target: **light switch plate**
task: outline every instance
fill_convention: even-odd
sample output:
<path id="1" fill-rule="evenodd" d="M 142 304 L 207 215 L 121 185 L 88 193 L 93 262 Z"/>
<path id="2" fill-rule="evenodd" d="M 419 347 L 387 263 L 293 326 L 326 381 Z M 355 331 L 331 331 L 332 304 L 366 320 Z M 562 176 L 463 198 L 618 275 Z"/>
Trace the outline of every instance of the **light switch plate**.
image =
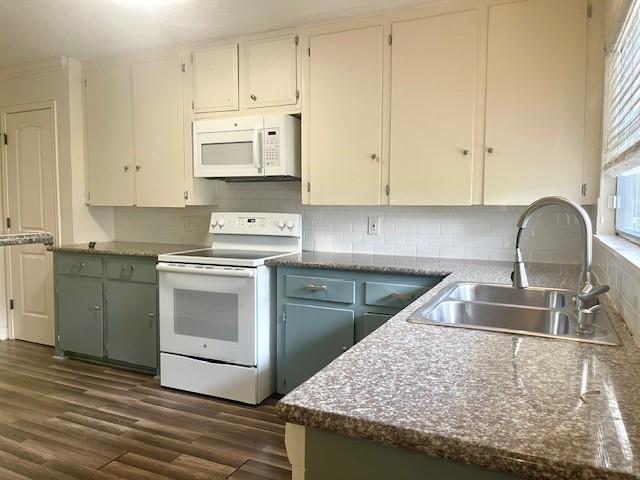
<path id="1" fill-rule="evenodd" d="M 380 217 L 368 217 L 368 227 L 367 231 L 368 235 L 379 235 L 380 231 Z"/>

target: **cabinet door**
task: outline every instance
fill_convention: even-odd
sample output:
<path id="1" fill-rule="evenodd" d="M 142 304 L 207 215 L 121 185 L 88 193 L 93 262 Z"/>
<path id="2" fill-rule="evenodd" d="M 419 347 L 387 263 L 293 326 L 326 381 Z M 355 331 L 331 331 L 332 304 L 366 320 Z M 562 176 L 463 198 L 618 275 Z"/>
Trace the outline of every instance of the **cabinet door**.
<path id="1" fill-rule="evenodd" d="M 310 187 L 310 204 L 367 205 L 380 204 L 381 180 L 381 142 L 383 87 L 383 28 L 378 26 L 349 31 L 312 36 L 310 40 L 309 79 L 307 129 L 308 168 Z"/>
<path id="2" fill-rule="evenodd" d="M 489 12 L 484 204 L 514 205 L 527 204 L 543 195 L 559 195 L 579 201 L 582 176 L 585 105 L 587 30 L 587 0 L 530 0 L 491 6 Z"/>
<path id="3" fill-rule="evenodd" d="M 130 74 L 130 73 L 128 65 L 85 71 L 85 100 L 87 152 L 90 204 L 98 206 L 128 206 L 133 204 L 133 166 Z"/>
<path id="4" fill-rule="evenodd" d="M 365 313 L 357 319 L 356 336 L 356 342 L 358 342 L 380 327 L 388 321 L 388 320 L 394 316 L 390 314 L 374 313 Z"/>
<path id="5" fill-rule="evenodd" d="M 193 108 L 195 113 L 206 112 L 238 110 L 238 44 L 219 46 L 193 50 Z"/>
<path id="6" fill-rule="evenodd" d="M 473 143 L 476 81 L 477 11 L 467 11 L 393 24 L 391 106 L 390 203 L 396 205 L 467 205 L 472 203 Z"/>
<path id="7" fill-rule="evenodd" d="M 242 86 L 241 103 L 244 108 L 251 108 L 284 105 L 294 105 L 297 101 L 297 38 L 295 34 L 251 41 L 242 46 L 242 68 L 240 77 Z"/>
<path id="8" fill-rule="evenodd" d="M 58 275 L 56 279 L 57 311 L 57 322 L 59 339 L 58 343 L 61 350 L 66 350 L 77 353 L 101 357 L 103 356 L 103 313 L 102 290 L 102 279 L 77 276 Z"/>
<path id="9" fill-rule="evenodd" d="M 153 368 L 157 367 L 158 348 L 157 327 L 157 293 L 156 285 L 118 281 L 108 281 L 106 288 L 106 316 L 107 354 L 110 359 Z"/>
<path id="10" fill-rule="evenodd" d="M 181 207 L 185 205 L 184 193 L 185 189 L 184 170 L 184 156 L 182 113 L 181 71 L 178 58 L 133 64 L 134 125 L 136 184 L 136 205 L 152 207 Z"/>
<path id="11" fill-rule="evenodd" d="M 283 306 L 286 317 L 284 336 L 284 392 L 288 392 L 312 376 L 353 345 L 354 341 L 354 310 L 308 305 L 304 305 L 287 303 Z"/>

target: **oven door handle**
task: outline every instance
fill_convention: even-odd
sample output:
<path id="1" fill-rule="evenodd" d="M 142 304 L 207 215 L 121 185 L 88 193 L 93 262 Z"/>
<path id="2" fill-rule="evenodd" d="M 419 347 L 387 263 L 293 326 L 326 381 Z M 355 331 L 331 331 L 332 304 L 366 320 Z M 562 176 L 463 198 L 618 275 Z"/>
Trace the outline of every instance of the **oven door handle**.
<path id="1" fill-rule="evenodd" d="M 196 274 L 212 276 L 235 277 L 250 278 L 254 277 L 254 270 L 230 269 L 208 268 L 205 267 L 201 268 L 186 266 L 177 266 L 166 264 L 158 264 L 155 269 L 159 272 L 184 273 L 189 274 Z"/>

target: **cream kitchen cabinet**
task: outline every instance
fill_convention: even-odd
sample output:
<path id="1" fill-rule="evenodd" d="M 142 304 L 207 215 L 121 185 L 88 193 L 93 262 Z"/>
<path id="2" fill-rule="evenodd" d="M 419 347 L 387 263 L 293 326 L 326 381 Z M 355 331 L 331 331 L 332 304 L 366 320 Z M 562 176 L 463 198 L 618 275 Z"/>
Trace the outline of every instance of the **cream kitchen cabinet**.
<path id="1" fill-rule="evenodd" d="M 178 56 L 85 70 L 85 97 L 88 181 L 88 196 L 90 205 L 110 206 L 185 207 L 185 176 L 182 80 L 182 69 Z"/>
<path id="2" fill-rule="evenodd" d="M 191 58 L 193 65 L 193 99 L 192 108 L 194 113 L 229 111 L 239 110 L 238 61 L 238 43 L 232 44 L 220 45 L 193 50 Z"/>
<path id="3" fill-rule="evenodd" d="M 132 64 L 134 127 L 134 145 L 136 200 L 136 206 L 171 207 L 183 207 L 185 203 L 185 181 L 182 104 L 182 77 L 181 64 L 177 58 L 161 59 Z"/>
<path id="4" fill-rule="evenodd" d="M 389 203 L 393 205 L 466 205 L 472 204 L 473 161 L 475 154 L 473 147 L 476 86 L 477 29 L 478 18 L 476 10 L 459 12 L 400 22 L 392 24 L 390 151 Z"/>
<path id="5" fill-rule="evenodd" d="M 382 124 L 383 118 L 383 65 L 384 31 L 382 25 L 332 33 L 314 35 L 309 38 L 309 80 L 305 94 L 308 107 L 303 113 L 304 131 L 308 168 L 305 182 L 311 204 L 373 205 L 380 204 L 381 197 Z"/>
<path id="6" fill-rule="evenodd" d="M 587 0 L 529 0 L 490 6 L 489 13 L 485 149 L 484 203 L 494 205 L 528 204 L 539 197 L 547 195 L 561 195 L 577 201 L 581 200 L 581 191 L 584 151 L 587 53 Z"/>
<path id="7" fill-rule="evenodd" d="M 298 36 L 294 33 L 289 34 L 251 40 L 241 44 L 240 49 L 241 66 L 240 73 L 240 102 L 241 108 L 254 108 L 287 105 L 295 105 L 299 97 L 297 81 L 298 75 Z"/>
<path id="8" fill-rule="evenodd" d="M 103 206 L 125 206 L 134 204 L 134 179 L 130 75 L 128 64 L 90 70 L 85 72 L 85 93 L 86 131 L 89 192 L 89 200 L 92 205 Z"/>

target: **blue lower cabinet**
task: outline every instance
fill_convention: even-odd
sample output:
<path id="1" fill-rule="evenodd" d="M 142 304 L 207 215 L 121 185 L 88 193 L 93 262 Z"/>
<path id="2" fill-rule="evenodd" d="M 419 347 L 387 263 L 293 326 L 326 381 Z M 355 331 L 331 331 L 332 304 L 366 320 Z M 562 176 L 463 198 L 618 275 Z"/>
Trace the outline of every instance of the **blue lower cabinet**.
<path id="1" fill-rule="evenodd" d="M 288 303 L 283 306 L 284 320 L 284 326 L 283 330 L 285 354 L 283 359 L 284 375 L 280 378 L 282 390 L 287 391 L 305 381 L 328 364 L 354 344 L 354 310 L 347 309 Z"/>
<path id="2" fill-rule="evenodd" d="M 282 267 L 277 270 L 278 347 L 277 384 L 279 393 L 286 394 L 320 370 L 350 347 L 380 327 L 401 310 L 442 280 L 442 277 L 418 276 L 327 270 L 323 269 Z"/>

